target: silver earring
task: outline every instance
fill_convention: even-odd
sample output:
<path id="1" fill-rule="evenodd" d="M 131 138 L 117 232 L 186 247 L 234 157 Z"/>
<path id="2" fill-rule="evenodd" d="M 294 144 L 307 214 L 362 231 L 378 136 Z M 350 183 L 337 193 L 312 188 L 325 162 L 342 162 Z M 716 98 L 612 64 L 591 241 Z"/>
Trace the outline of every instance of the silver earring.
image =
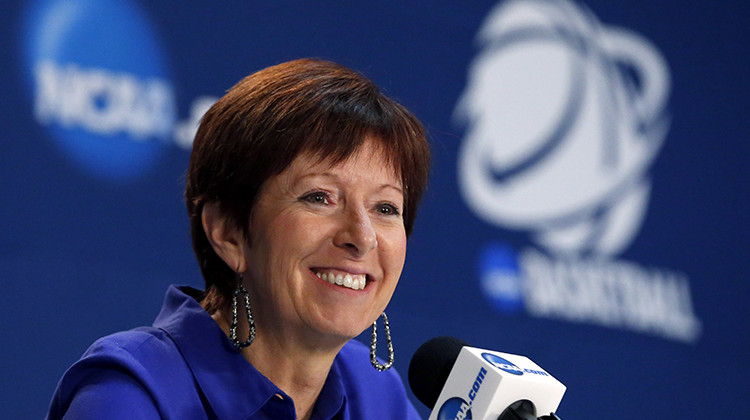
<path id="1" fill-rule="evenodd" d="M 242 284 L 242 274 L 240 274 L 237 286 L 233 293 L 232 304 L 232 321 L 230 327 L 230 337 L 236 349 L 241 350 L 251 345 L 255 338 L 255 326 L 250 305 L 249 294 Z M 244 301 L 249 329 L 248 339 L 244 341 L 240 341 L 237 337 L 238 319 L 238 299 L 241 293 L 244 297 Z"/>
<path id="2" fill-rule="evenodd" d="M 379 363 L 376 356 L 377 342 L 377 320 L 373 323 L 372 328 L 370 351 L 370 357 L 372 366 L 377 370 L 380 371 L 388 370 L 393 364 L 394 360 L 394 352 L 387 315 L 383 312 L 381 316 L 384 322 L 384 329 L 388 353 L 388 361 L 384 364 Z"/>

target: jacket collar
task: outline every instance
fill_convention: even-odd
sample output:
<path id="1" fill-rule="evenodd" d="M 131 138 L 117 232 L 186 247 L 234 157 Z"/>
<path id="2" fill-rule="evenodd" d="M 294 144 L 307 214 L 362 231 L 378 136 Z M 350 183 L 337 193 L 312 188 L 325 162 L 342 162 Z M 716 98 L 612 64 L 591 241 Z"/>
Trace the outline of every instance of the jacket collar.
<path id="1" fill-rule="evenodd" d="M 263 375 L 236 350 L 231 342 L 218 325 L 200 305 L 198 299 L 202 293 L 194 288 L 170 286 L 166 294 L 164 304 L 154 323 L 154 327 L 160 328 L 172 338 L 190 369 L 206 399 L 217 416 L 222 419 L 246 419 L 259 411 L 273 398 L 278 394 L 290 401 L 292 399 Z M 345 396 L 338 369 L 338 355 L 318 399 L 313 418 L 329 419 L 334 417 L 336 413 L 343 411 Z"/>

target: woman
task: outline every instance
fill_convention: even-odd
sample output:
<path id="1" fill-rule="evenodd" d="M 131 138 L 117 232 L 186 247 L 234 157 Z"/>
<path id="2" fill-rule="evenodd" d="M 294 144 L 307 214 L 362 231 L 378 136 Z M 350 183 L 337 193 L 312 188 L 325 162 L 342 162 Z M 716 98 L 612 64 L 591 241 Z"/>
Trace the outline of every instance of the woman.
<path id="1" fill-rule="evenodd" d="M 205 292 L 171 286 L 154 325 L 99 339 L 63 377 L 52 402 L 48 419 L 128 418 L 221 419 L 418 419 L 397 374 L 389 369 L 393 356 L 385 310 L 399 279 L 405 258 L 406 238 L 415 223 L 416 207 L 428 180 L 429 150 L 420 122 L 404 108 L 381 94 L 371 80 L 331 62 L 306 59 L 269 67 L 242 80 L 207 112 L 196 135 L 187 178 L 186 196 L 194 247 L 206 285 Z M 384 364 L 375 358 L 377 319 L 382 315 L 390 361 Z M 374 327 L 371 349 L 352 339 L 370 326 Z"/>

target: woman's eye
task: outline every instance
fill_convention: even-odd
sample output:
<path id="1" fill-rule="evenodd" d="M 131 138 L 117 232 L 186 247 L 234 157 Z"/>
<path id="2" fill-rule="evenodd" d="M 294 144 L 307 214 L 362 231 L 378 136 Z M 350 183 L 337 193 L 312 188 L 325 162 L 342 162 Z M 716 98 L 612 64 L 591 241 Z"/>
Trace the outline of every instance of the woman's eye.
<path id="1" fill-rule="evenodd" d="M 384 215 L 392 215 L 396 216 L 400 214 L 399 208 L 394 205 L 389 203 L 384 203 L 379 205 L 378 204 L 377 211 L 380 213 Z"/>
<path id="2" fill-rule="evenodd" d="M 330 203 L 329 202 L 328 197 L 326 193 L 320 191 L 316 191 L 305 195 L 300 198 L 304 201 L 315 204 L 322 204 L 326 205 Z"/>

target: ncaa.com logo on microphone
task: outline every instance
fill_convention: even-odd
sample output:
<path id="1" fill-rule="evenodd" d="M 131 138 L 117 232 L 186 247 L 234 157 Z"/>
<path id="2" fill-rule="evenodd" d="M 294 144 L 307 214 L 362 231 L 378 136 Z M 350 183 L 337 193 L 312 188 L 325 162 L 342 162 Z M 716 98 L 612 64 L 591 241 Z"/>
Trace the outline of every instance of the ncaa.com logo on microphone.
<path id="1" fill-rule="evenodd" d="M 650 268 L 615 258 L 636 238 L 645 215 L 651 189 L 649 170 L 665 139 L 670 123 L 666 107 L 671 87 L 667 62 L 649 41 L 631 31 L 602 24 L 586 7 L 569 1 L 507 0 L 494 7 L 478 32 L 480 51 L 470 66 L 468 82 L 455 111 L 466 127 L 458 158 L 458 185 L 468 206 L 482 221 L 500 228 L 528 234 L 530 245 L 519 250 L 499 241 L 486 246 L 479 257 L 480 282 L 485 295 L 500 312 L 526 311 L 529 315 L 624 329 L 684 342 L 696 342 L 702 326 L 694 313 L 687 274 L 672 270 Z"/>
<path id="2" fill-rule="evenodd" d="M 438 412 L 437 420 L 472 420 L 472 405 L 481 387 L 488 372 L 484 367 L 481 367 L 471 387 L 466 392 L 466 399 L 459 397 L 452 397 L 446 400 L 441 406 Z"/>
<path id="3" fill-rule="evenodd" d="M 549 374 L 541 370 L 536 370 L 525 368 L 521 368 L 513 363 L 495 354 L 485 352 L 481 354 L 484 359 L 496 368 L 508 373 L 519 376 L 523 375 L 525 373 L 542 376 L 549 376 Z"/>

